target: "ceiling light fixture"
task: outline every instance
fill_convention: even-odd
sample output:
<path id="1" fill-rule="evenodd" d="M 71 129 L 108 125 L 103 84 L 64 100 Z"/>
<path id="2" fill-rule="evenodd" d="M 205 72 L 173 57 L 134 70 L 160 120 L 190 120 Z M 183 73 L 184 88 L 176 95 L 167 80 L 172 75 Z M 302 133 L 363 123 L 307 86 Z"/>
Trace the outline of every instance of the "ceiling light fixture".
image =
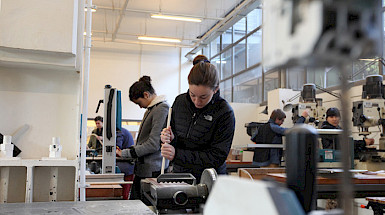
<path id="1" fill-rule="evenodd" d="M 197 22 L 202 22 L 202 20 L 197 18 L 186 17 L 180 16 L 171 16 L 159 14 L 151 14 L 151 18 L 163 19 L 174 20 L 180 21 Z"/>
<path id="2" fill-rule="evenodd" d="M 138 36 L 138 39 L 141 40 L 152 41 L 167 42 L 179 43 L 182 41 L 179 39 L 171 38 L 155 37 L 142 36 Z"/>
<path id="3" fill-rule="evenodd" d="M 91 8 L 91 12 L 96 12 L 97 7 L 95 6 L 97 5 L 93 5 Z M 84 11 L 87 12 L 87 8 L 88 7 L 84 8 Z"/>

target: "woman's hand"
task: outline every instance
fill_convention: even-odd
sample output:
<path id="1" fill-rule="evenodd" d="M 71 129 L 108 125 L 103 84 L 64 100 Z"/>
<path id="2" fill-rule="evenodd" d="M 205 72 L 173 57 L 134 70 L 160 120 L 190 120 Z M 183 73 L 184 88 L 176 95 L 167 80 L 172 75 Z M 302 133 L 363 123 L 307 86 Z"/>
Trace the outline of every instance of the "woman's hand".
<path id="1" fill-rule="evenodd" d="M 302 113 L 302 117 L 307 118 L 309 115 L 309 110 L 305 109 Z"/>
<path id="2" fill-rule="evenodd" d="M 120 157 L 122 156 L 121 148 L 120 150 L 117 146 L 116 151 L 116 155 Z"/>
<path id="3" fill-rule="evenodd" d="M 161 133 L 161 141 L 164 143 L 170 143 L 174 138 L 174 136 L 170 126 L 168 127 L 163 129 Z"/>
<path id="4" fill-rule="evenodd" d="M 174 159 L 175 155 L 175 148 L 171 145 L 167 143 L 163 144 L 162 143 L 161 151 L 161 155 L 165 158 L 171 161 Z"/>
<path id="5" fill-rule="evenodd" d="M 368 146 L 375 144 L 374 143 L 374 139 L 370 138 L 366 139 L 364 139 L 367 147 Z"/>

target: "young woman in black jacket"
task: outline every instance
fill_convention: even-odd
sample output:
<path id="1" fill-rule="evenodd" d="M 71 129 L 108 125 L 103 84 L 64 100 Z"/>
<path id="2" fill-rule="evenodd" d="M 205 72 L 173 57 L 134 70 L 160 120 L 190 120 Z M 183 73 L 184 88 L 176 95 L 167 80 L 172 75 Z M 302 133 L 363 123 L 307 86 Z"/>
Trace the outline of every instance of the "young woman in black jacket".
<path id="1" fill-rule="evenodd" d="M 194 65 L 189 74 L 188 78 L 189 88 L 188 92 L 180 95 L 176 98 L 172 106 L 172 110 L 170 127 L 162 129 L 161 140 L 164 143 L 161 150 L 162 156 L 171 161 L 173 165 L 173 172 L 180 173 L 192 173 L 196 178 L 198 183 L 204 169 L 209 168 L 215 168 L 218 174 L 226 174 L 226 165 L 225 161 L 230 150 L 234 134 L 235 126 L 235 119 L 233 111 L 228 102 L 219 96 L 219 76 L 215 66 L 206 61 L 200 61 Z"/>

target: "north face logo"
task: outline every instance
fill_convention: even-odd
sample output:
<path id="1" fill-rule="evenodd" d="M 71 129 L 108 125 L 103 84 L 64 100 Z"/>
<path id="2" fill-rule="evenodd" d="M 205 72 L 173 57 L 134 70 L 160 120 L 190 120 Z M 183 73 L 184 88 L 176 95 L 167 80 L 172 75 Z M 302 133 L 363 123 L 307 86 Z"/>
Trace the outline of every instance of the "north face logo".
<path id="1" fill-rule="evenodd" d="M 205 115 L 204 118 L 209 121 L 212 121 L 212 116 L 210 115 Z"/>

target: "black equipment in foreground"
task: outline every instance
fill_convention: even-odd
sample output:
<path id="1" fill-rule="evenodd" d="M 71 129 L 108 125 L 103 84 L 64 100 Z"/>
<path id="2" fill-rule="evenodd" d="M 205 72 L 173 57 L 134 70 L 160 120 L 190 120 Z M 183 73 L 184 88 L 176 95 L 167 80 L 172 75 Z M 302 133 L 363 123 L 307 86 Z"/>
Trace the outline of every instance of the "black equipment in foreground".
<path id="1" fill-rule="evenodd" d="M 205 203 L 214 183 L 217 179 L 217 174 L 214 168 L 210 168 L 203 171 L 200 184 L 196 184 L 196 180 L 194 176 L 189 173 L 168 173 L 161 175 L 157 178 L 149 178 L 141 180 L 142 193 L 142 197 L 146 198 L 161 214 L 168 210 L 191 209 L 195 211 L 199 211 L 200 205 Z"/>
<path id="2" fill-rule="evenodd" d="M 287 131 L 286 136 L 286 163 L 287 187 L 293 190 L 306 213 L 316 209 L 316 201 L 317 197 L 316 184 L 317 163 L 318 137 L 316 129 L 309 125 L 301 124 L 302 125 L 297 125 Z"/>

